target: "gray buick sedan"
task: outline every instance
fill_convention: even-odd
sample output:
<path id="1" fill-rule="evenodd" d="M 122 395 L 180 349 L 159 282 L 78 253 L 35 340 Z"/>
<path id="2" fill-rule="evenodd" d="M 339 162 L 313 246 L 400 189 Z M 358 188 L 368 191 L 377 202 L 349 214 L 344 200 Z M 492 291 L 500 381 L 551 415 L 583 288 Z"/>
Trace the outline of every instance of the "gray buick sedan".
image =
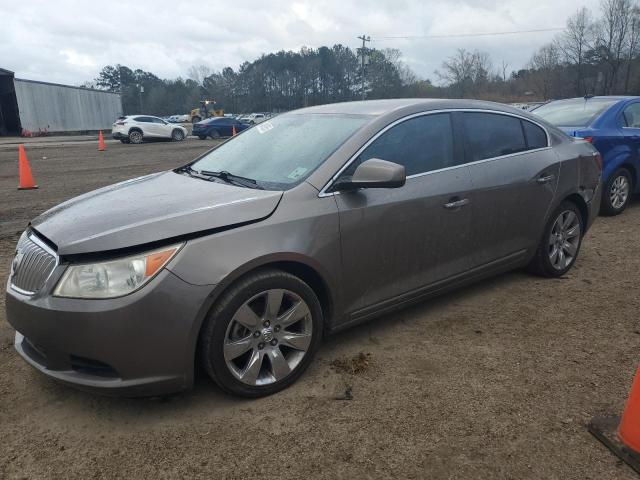
<path id="1" fill-rule="evenodd" d="M 19 240 L 6 291 L 7 318 L 16 330 L 15 349 L 29 364 L 50 377 L 80 388 L 129 396 L 166 394 L 191 387 L 197 363 L 226 391 L 249 398 L 271 394 L 291 385 L 308 367 L 324 335 L 498 273 L 524 266 L 545 277 L 563 276 L 576 261 L 584 234 L 596 217 L 600 195 L 601 157 L 588 142 L 568 137 L 539 118 L 503 105 L 478 101 L 405 99 L 344 103 L 301 109 L 266 121 L 229 140 L 185 166 L 120 183 L 69 200 L 34 219 Z"/>

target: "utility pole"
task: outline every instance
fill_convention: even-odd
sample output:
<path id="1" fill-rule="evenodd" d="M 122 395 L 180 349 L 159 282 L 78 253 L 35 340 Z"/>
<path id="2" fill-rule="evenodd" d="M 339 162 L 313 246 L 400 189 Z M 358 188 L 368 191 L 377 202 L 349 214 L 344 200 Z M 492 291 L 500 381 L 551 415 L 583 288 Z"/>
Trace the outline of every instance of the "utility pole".
<path id="1" fill-rule="evenodd" d="M 362 47 L 360 51 L 361 67 L 361 96 L 362 100 L 365 100 L 365 62 L 368 57 L 366 55 L 366 42 L 370 42 L 371 40 L 370 36 L 363 35 L 356 38 L 362 40 Z"/>

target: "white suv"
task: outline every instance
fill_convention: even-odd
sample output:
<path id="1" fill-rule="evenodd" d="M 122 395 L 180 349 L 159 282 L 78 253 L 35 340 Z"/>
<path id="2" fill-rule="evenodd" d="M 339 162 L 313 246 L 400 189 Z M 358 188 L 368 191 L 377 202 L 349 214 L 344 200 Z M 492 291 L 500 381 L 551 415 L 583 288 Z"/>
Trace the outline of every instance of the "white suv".
<path id="1" fill-rule="evenodd" d="M 174 141 L 181 141 L 185 139 L 188 133 L 186 128 L 175 124 L 169 123 L 158 117 L 141 115 L 132 115 L 118 118 L 112 127 L 112 135 L 114 139 L 118 139 L 123 143 L 132 143 L 136 144 L 141 143 L 144 139 L 157 138 L 163 138 L 170 139 Z"/>

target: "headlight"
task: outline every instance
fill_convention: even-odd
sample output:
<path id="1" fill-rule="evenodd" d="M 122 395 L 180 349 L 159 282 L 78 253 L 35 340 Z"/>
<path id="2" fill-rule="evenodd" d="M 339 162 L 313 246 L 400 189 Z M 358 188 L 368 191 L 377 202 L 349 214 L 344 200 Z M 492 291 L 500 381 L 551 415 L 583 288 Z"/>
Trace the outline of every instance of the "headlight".
<path id="1" fill-rule="evenodd" d="M 54 296 L 65 297 L 102 299 L 122 296 L 136 291 L 152 279 L 169 261 L 178 251 L 183 246 L 180 244 L 152 251 L 104 262 L 69 266 L 55 288 Z"/>

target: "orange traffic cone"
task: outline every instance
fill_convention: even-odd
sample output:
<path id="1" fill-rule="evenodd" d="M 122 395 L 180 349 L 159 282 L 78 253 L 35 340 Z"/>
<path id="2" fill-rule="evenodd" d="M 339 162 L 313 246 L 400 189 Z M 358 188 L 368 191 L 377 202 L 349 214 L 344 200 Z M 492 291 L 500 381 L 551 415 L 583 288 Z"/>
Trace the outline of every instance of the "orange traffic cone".
<path id="1" fill-rule="evenodd" d="M 640 473 L 640 367 L 636 373 L 626 405 L 621 419 L 617 416 L 604 416 L 594 417 L 588 427 L 589 431 L 615 454 L 633 468 L 636 472 Z"/>
<path id="2" fill-rule="evenodd" d="M 33 179 L 29 163 L 28 162 L 24 148 L 24 147 L 21 143 L 19 146 L 19 185 L 18 189 L 21 190 L 36 189 L 39 187 L 35 183 Z"/>
<path id="3" fill-rule="evenodd" d="M 98 151 L 105 151 L 106 149 L 106 147 L 101 129 L 99 132 L 98 147 Z"/>
<path id="4" fill-rule="evenodd" d="M 236 130 L 235 126 L 232 126 L 232 136 L 236 136 L 237 133 Z"/>

